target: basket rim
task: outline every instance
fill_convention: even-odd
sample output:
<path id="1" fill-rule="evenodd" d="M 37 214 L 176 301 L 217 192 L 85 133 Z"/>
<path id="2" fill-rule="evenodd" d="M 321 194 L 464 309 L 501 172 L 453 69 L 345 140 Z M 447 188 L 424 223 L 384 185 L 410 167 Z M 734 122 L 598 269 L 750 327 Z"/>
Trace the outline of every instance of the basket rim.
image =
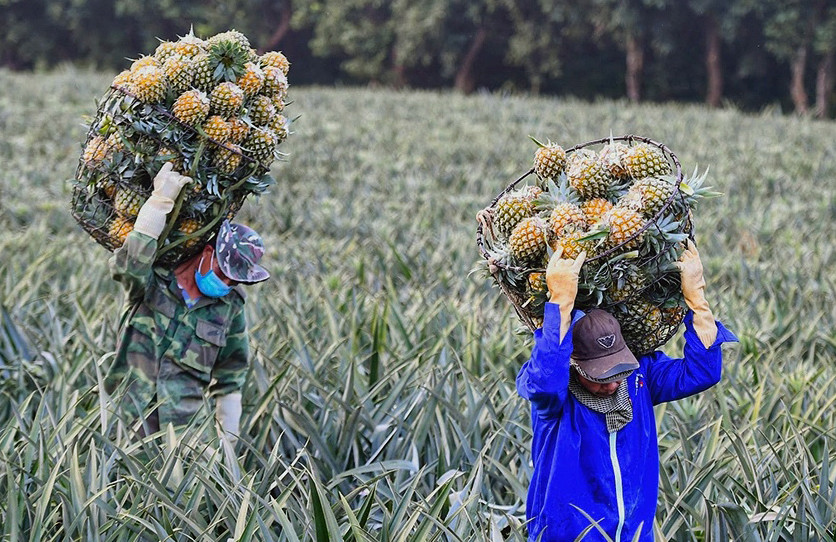
<path id="1" fill-rule="evenodd" d="M 655 224 L 660 217 L 665 213 L 677 196 L 681 196 L 680 184 L 683 180 L 681 163 L 676 155 L 670 148 L 663 144 L 646 137 L 629 134 L 621 136 L 610 136 L 575 145 L 565 150 L 566 154 L 572 153 L 586 147 L 618 141 L 625 141 L 630 143 L 637 141 L 652 145 L 663 151 L 674 162 L 676 183 L 672 193 L 655 215 L 648 220 L 644 226 L 618 245 L 584 261 L 593 262 L 609 256 L 617 251 L 619 247 L 633 240 Z M 484 236 L 484 224 L 480 217 L 476 231 L 477 235 L 477 246 L 482 257 L 499 270 L 507 270 L 515 272 L 523 272 L 542 268 L 534 268 L 506 265 L 492 258 L 485 247 Z M 515 189 L 518 184 L 535 172 L 533 167 L 528 171 L 509 183 L 480 213 L 494 208 L 497 202 L 505 195 Z M 689 236 L 693 237 L 693 224 L 689 226 Z"/>

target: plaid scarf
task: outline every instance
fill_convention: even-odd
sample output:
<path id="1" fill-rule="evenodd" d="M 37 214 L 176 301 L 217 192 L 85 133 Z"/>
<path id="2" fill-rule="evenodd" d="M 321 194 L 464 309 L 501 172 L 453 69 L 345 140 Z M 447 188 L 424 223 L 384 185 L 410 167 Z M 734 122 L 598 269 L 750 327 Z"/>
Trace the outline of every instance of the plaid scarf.
<path id="1" fill-rule="evenodd" d="M 609 432 L 614 432 L 621 429 L 633 419 L 632 403 L 629 397 L 626 379 L 622 381 L 613 395 L 605 397 L 598 397 L 582 386 L 573 370 L 570 378 L 569 389 L 573 396 L 582 404 L 594 411 L 605 414 L 606 425 Z"/>

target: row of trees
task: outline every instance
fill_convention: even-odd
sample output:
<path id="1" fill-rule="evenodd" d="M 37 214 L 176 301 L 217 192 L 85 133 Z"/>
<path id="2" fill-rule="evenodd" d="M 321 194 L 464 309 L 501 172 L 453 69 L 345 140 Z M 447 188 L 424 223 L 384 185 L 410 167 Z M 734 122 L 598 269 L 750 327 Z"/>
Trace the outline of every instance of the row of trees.
<path id="1" fill-rule="evenodd" d="M 832 116 L 836 44 L 836 4 L 831 0 L 311 0 L 0 0 L 0 64 L 15 69 L 50 67 L 63 62 L 80 62 L 100 68 L 124 68 L 124 58 L 154 50 L 158 38 L 173 39 L 193 25 L 198 36 L 234 27 L 248 35 L 260 50 L 282 49 L 298 67 L 291 80 L 296 83 L 364 83 L 423 88 L 453 87 L 466 93 L 482 87 L 583 96 L 627 97 L 631 100 L 702 100 L 714 107 L 728 100 L 748 109 L 779 102 L 802 114 Z"/>

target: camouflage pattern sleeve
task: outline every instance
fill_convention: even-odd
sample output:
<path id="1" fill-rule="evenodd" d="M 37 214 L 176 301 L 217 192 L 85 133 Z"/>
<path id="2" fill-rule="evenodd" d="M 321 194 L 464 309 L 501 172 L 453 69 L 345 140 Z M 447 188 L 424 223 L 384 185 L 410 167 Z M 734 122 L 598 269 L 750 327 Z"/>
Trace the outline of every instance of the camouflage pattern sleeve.
<path id="1" fill-rule="evenodd" d="M 108 261 L 112 278 L 122 283 L 128 295 L 129 302 L 139 301 L 144 296 L 147 286 L 153 275 L 152 269 L 156 254 L 157 246 L 157 241 L 151 237 L 136 231 L 132 231 L 128 235 L 123 246 L 116 250 Z"/>
<path id="2" fill-rule="evenodd" d="M 220 351 L 216 362 L 212 370 L 212 383 L 210 387 L 210 393 L 214 396 L 220 396 L 235 392 L 240 392 L 243 387 L 248 367 L 249 355 L 249 339 L 243 303 L 237 306 L 237 311 L 232 318 L 231 324 L 227 336 L 226 343 Z"/>

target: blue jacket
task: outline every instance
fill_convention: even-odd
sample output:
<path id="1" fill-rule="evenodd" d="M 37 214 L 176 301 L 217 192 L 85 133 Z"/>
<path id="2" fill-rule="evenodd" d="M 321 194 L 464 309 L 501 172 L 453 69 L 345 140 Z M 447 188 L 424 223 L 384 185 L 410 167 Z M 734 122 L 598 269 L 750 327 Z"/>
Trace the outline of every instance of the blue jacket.
<path id="1" fill-rule="evenodd" d="M 719 322 L 716 342 L 708 350 L 702 345 L 693 328 L 691 311 L 685 316 L 684 359 L 673 359 L 658 351 L 639 358 L 640 367 L 626 379 L 633 408 L 633 419 L 620 431 L 608 433 L 604 416 L 579 403 L 568 390 L 574 324 L 583 314 L 575 310 L 572 324 L 562 343 L 559 339 L 560 313 L 557 304 L 546 303 L 543 329 L 534 332 L 535 343 L 530 359 L 522 367 L 516 379 L 518 394 L 531 402 L 533 434 L 532 448 L 533 472 L 526 505 L 530 540 L 546 542 L 572 541 L 588 530 L 587 541 L 606 540 L 584 514 L 588 514 L 615 542 L 630 541 L 641 528 L 641 541 L 651 542 L 657 501 L 659 464 L 654 405 L 683 398 L 703 391 L 720 381 L 722 366 L 721 343 L 738 340 Z"/>

